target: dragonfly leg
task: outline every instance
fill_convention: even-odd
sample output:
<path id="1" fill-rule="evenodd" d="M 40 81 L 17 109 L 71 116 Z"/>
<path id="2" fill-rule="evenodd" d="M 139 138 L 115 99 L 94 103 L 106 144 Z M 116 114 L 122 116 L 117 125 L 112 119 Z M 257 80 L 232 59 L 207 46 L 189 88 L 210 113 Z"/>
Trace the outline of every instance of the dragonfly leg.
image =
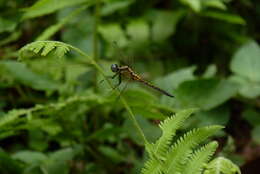
<path id="1" fill-rule="evenodd" d="M 119 94 L 116 99 L 116 101 L 119 99 L 122 94 L 126 89 L 128 85 L 131 80 L 131 79 L 127 81 L 122 89 L 123 90 L 120 90 Z"/>
<path id="2" fill-rule="evenodd" d="M 112 76 L 106 76 L 106 78 L 113 79 L 118 75 L 121 73 L 117 73 Z M 106 80 L 104 79 L 99 82 L 100 83 L 102 83 Z"/>
<path id="3" fill-rule="evenodd" d="M 119 77 L 118 80 L 118 84 L 114 86 L 116 87 L 113 88 L 113 90 L 120 86 L 121 82 L 122 82 L 122 78 L 120 73 L 118 73 Z M 116 75 L 117 75 L 117 74 L 116 73 Z M 115 75 L 114 74 L 114 76 L 115 76 Z"/>

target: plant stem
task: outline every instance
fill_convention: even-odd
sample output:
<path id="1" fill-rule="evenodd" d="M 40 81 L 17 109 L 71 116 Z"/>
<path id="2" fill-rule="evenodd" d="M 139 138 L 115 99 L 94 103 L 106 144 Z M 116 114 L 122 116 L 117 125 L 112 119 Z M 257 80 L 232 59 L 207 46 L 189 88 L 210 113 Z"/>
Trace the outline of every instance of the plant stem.
<path id="1" fill-rule="evenodd" d="M 93 57 L 96 61 L 97 60 L 99 55 L 98 54 L 98 30 L 97 32 L 100 18 L 100 0 L 96 0 L 95 11 L 95 21 L 94 25 L 93 38 Z"/>
<path id="2" fill-rule="evenodd" d="M 148 142 L 144 134 L 135 117 L 132 110 L 126 101 L 124 97 L 119 94 L 121 93 L 117 90 L 115 90 L 120 97 L 121 101 L 126 109 L 130 116 L 130 118 L 133 122 L 134 125 L 141 136 L 143 140 L 144 144 L 147 144 Z M 109 85 L 112 89 L 113 87 L 113 86 L 111 82 L 106 76 L 103 70 L 97 63 L 95 60 L 95 59 L 92 58 L 79 49 L 70 45 L 68 45 L 69 47 L 77 52 L 84 57 L 85 57 L 89 60 L 88 64 L 89 63 L 95 67 L 101 74 L 105 80 Z"/>

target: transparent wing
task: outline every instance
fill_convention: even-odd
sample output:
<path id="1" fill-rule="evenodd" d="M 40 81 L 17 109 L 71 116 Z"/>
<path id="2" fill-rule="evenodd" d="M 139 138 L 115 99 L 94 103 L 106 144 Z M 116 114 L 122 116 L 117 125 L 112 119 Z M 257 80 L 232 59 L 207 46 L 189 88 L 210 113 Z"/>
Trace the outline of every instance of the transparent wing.
<path id="1" fill-rule="evenodd" d="M 115 55 L 117 56 L 117 60 L 119 61 L 120 65 L 126 65 L 132 67 L 134 63 L 133 56 L 127 56 L 127 48 L 120 48 L 116 41 L 115 40 L 112 44 L 113 47 L 115 51 Z"/>

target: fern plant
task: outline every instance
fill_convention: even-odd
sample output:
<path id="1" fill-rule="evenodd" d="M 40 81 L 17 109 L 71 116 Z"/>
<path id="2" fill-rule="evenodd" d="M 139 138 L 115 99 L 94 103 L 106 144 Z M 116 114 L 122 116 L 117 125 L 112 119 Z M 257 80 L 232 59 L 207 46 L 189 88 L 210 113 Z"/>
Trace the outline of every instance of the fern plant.
<path id="1" fill-rule="evenodd" d="M 205 145 L 200 146 L 206 139 L 222 128 L 222 126 L 211 126 L 194 129 L 186 133 L 173 142 L 173 139 L 175 135 L 177 130 L 182 126 L 185 121 L 196 109 L 189 109 L 178 112 L 175 116 L 170 117 L 161 123 L 160 127 L 162 131 L 162 136 L 154 143 L 146 143 L 146 149 L 149 155 L 149 158 L 145 164 L 144 168 L 142 170 L 142 174 L 190 174 L 213 173 L 218 170 L 229 174 L 234 173 L 240 173 L 239 168 L 234 165 L 230 160 L 228 165 L 223 165 L 223 167 L 213 167 L 217 163 L 213 161 L 208 163 L 218 147 L 218 143 L 215 141 L 210 142 Z"/>

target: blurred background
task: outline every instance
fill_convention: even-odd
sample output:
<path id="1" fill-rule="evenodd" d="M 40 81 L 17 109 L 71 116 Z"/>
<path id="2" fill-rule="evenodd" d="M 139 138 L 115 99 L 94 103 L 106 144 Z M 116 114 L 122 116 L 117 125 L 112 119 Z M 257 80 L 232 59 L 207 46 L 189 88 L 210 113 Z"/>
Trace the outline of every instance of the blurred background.
<path id="1" fill-rule="evenodd" d="M 27 173 L 37 174 L 72 173 L 139 173 L 146 156 L 138 134 L 116 94 L 105 82 L 100 83 L 104 78 L 92 67 L 87 64 L 87 59 L 71 51 L 62 58 L 58 58 L 50 54 L 46 56 L 34 55 L 24 62 L 17 61 L 19 54 L 19 49 L 30 42 L 42 40 L 56 40 L 70 44 L 82 50 L 88 55 L 96 60 L 108 76 L 113 74 L 109 68 L 112 63 L 122 63 L 130 66 L 145 79 L 174 95 L 175 99 L 168 97 L 137 83 L 124 81 L 120 89 L 133 110 L 148 140 L 153 142 L 161 133 L 157 125 L 159 121 L 181 109 L 195 107 L 201 109 L 184 125 L 183 130 L 214 124 L 226 126 L 215 138 L 220 144 L 218 156 L 225 156 L 241 167 L 242 173 L 253 174 L 259 170 L 260 156 L 260 48 L 258 43 L 260 39 L 260 2 L 255 0 L 94 0 L 58 0 L 0 0 L 0 147 L 0 173 L 6 174 Z M 113 42 L 117 42 L 118 48 L 113 47 Z M 115 78 L 112 83 L 118 83 Z"/>

